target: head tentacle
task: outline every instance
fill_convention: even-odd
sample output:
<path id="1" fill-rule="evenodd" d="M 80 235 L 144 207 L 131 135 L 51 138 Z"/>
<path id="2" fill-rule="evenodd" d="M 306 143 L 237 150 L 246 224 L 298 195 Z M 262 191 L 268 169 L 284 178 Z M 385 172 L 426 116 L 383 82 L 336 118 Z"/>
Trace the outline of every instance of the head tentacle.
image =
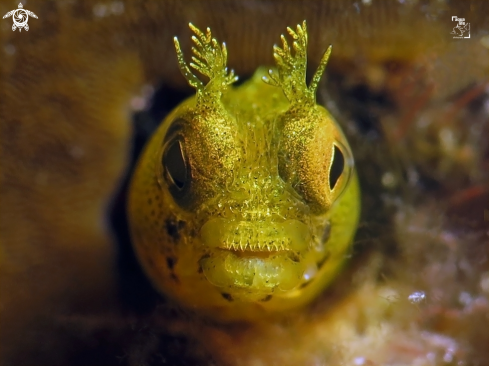
<path id="1" fill-rule="evenodd" d="M 308 41 L 306 21 L 304 20 L 302 25 L 298 24 L 295 31 L 288 26 L 287 31 L 293 40 L 292 44 L 293 54 L 285 36 L 281 35 L 282 46 L 273 45 L 274 57 L 277 69 L 275 70 L 269 70 L 269 75 L 263 77 L 263 81 L 268 84 L 282 88 L 285 95 L 291 104 L 315 104 L 316 100 L 316 91 L 321 78 L 331 54 L 332 46 L 329 46 L 323 55 L 319 65 L 308 88 L 306 82 L 307 60 L 307 45 Z"/>
<path id="2" fill-rule="evenodd" d="M 216 38 L 213 38 L 210 28 L 206 29 L 205 33 L 196 27 L 191 22 L 188 27 L 195 33 L 191 38 L 194 44 L 192 48 L 192 53 L 191 62 L 187 65 L 177 37 L 174 37 L 174 41 L 179 67 L 183 75 L 187 80 L 189 84 L 197 90 L 197 102 L 200 103 L 213 99 L 219 100 L 225 90 L 238 79 L 233 70 L 228 71 L 226 66 L 227 60 L 227 49 L 225 43 L 219 44 Z M 207 77 L 209 80 L 206 84 L 198 78 L 191 70 L 190 67 Z"/>

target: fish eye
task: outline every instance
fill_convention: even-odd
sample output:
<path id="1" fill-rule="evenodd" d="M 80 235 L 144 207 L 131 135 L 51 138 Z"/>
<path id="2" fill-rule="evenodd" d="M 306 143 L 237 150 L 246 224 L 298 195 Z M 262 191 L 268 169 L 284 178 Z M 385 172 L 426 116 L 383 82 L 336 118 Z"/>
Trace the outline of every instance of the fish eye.
<path id="1" fill-rule="evenodd" d="M 162 160 L 162 165 L 164 169 L 164 175 L 165 179 L 174 192 L 182 192 L 188 186 L 189 180 L 189 169 L 184 152 L 184 142 L 177 138 L 167 143 L 164 149 Z"/>
<path id="2" fill-rule="evenodd" d="M 187 178 L 187 169 L 185 161 L 183 156 L 182 145 L 179 140 L 172 142 L 166 150 L 163 157 L 163 163 L 167 176 L 174 185 L 180 190 L 184 188 Z"/>
<path id="3" fill-rule="evenodd" d="M 345 165 L 345 159 L 343 154 L 341 150 L 335 145 L 333 145 L 333 155 L 329 173 L 329 182 L 330 190 L 333 191 L 339 179 L 343 172 Z"/>

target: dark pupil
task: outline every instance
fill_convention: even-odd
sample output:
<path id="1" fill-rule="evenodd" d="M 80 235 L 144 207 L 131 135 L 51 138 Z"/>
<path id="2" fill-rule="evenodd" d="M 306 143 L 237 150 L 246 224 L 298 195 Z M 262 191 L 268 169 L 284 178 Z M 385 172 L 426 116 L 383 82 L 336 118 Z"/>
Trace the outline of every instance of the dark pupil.
<path id="1" fill-rule="evenodd" d="M 184 186 L 187 179 L 187 171 L 186 166 L 181 147 L 180 141 L 174 141 L 170 146 L 165 153 L 163 159 L 163 163 L 166 170 L 168 174 L 171 178 L 173 182 L 178 189 L 183 189 Z"/>
<path id="2" fill-rule="evenodd" d="M 330 171 L 329 178 L 330 189 L 332 190 L 335 186 L 344 169 L 344 157 L 340 149 L 338 149 L 335 145 L 334 147 L 334 151 L 333 160 Z"/>

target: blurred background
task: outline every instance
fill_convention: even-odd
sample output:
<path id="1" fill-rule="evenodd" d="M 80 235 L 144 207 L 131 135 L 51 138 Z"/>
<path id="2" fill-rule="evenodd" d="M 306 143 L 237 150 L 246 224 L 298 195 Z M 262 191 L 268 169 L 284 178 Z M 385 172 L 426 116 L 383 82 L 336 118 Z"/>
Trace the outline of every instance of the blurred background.
<path id="1" fill-rule="evenodd" d="M 257 1 L 203 0 L 132 1 L 22 0 L 23 7 L 38 16 L 28 18 L 29 29 L 12 30 L 12 15 L 0 20 L 0 363 L 4 365 L 394 365 L 485 365 L 489 363 L 489 261 L 489 0 L 454 1 L 442 0 Z M 187 56 L 190 51 L 188 22 L 202 28 L 210 26 L 215 36 L 228 45 L 229 64 L 244 81 L 259 65 L 272 65 L 272 46 L 287 29 L 306 20 L 309 32 L 309 67 L 314 71 L 324 50 L 332 43 L 333 53 L 318 98 L 339 120 L 351 142 L 360 176 L 363 213 L 348 267 L 315 303 L 283 320 L 260 324 L 218 325 L 182 310 L 157 294 L 142 274 L 131 250 L 125 214 L 125 190 L 132 166 L 146 139 L 166 114 L 192 92 L 178 71 L 172 37 L 177 35 Z M 18 2 L 1 0 L 0 15 L 18 9 Z M 452 17 L 466 19 L 463 26 Z"/>

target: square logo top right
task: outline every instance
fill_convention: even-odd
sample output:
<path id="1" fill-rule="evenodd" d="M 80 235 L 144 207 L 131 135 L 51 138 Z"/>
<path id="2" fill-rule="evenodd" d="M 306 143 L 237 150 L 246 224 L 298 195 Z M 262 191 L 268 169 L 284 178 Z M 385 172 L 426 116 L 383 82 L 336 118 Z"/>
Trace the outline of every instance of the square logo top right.
<path id="1" fill-rule="evenodd" d="M 456 22 L 456 26 L 455 26 L 450 34 L 454 34 L 453 38 L 455 39 L 470 38 L 470 23 L 466 22 L 464 18 L 459 18 L 456 16 L 452 16 L 452 22 Z"/>

